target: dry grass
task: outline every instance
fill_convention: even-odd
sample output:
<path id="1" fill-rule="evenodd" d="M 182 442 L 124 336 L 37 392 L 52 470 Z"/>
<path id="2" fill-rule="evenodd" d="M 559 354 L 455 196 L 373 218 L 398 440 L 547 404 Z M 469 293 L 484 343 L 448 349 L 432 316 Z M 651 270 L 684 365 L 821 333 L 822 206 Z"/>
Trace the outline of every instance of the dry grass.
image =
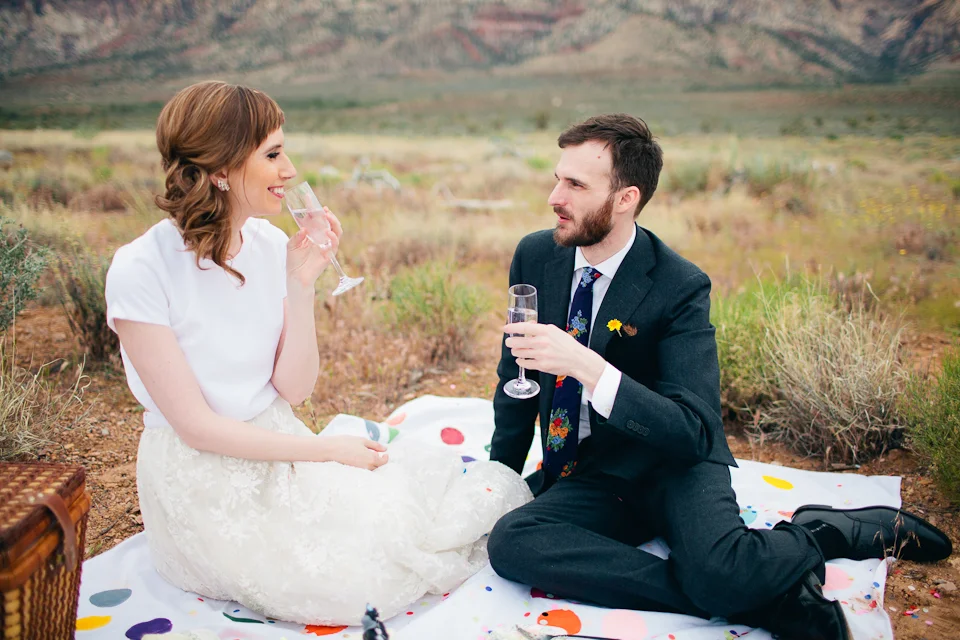
<path id="1" fill-rule="evenodd" d="M 761 295 L 766 333 L 760 349 L 766 374 L 776 392 L 775 400 L 762 412 L 760 423 L 762 432 L 784 442 L 801 454 L 822 457 L 827 461 L 860 463 L 901 444 L 903 422 L 897 410 L 897 402 L 905 387 L 906 369 L 900 359 L 902 324 L 860 307 L 848 312 L 838 307 L 837 300 L 816 283 L 806 281 L 792 290 L 764 291 Z"/>
<path id="2" fill-rule="evenodd" d="M 43 378 L 45 368 L 41 367 L 36 374 L 15 365 L 15 341 L 11 339 L 0 342 L 0 462 L 27 458 L 44 447 L 54 443 L 58 433 L 71 428 L 82 417 L 81 400 L 86 380 L 82 372 L 82 366 L 78 368 L 76 380 L 67 390 L 59 390 Z"/>
<path id="3" fill-rule="evenodd" d="M 760 406 L 771 422 L 780 406 L 805 424 L 794 439 L 799 448 L 844 459 L 868 455 L 897 440 L 871 435 L 851 440 L 847 430 L 859 420 L 872 426 L 884 424 L 884 399 L 866 392 L 876 378 L 897 374 L 877 362 L 898 356 L 892 342 L 857 343 L 857 332 L 880 336 L 882 326 L 866 319 L 874 312 L 895 316 L 902 312 L 917 325 L 939 331 L 960 330 L 960 278 L 956 277 L 957 204 L 952 188 L 960 169 L 956 139 L 919 138 L 902 141 L 861 139 L 827 141 L 801 138 L 755 139 L 713 134 L 662 139 L 667 165 L 660 189 L 638 221 L 709 273 L 714 283 L 725 404 L 752 418 Z M 551 170 L 560 155 L 552 132 L 507 139 L 287 134 L 287 147 L 302 177 L 316 183 L 319 196 L 341 218 L 345 231 L 339 257 L 347 271 L 368 278 L 361 288 L 317 306 L 318 332 L 324 370 L 311 401 L 299 411 L 317 426 L 337 412 L 382 417 L 432 370 L 471 356 L 468 345 L 493 354 L 495 332 L 455 335 L 465 323 L 446 312 L 457 305 L 429 306 L 422 295 L 405 322 L 396 322 L 396 284 L 439 263 L 448 263 L 457 280 L 475 285 L 489 301 L 503 301 L 510 258 L 520 237 L 554 222 L 545 201 L 555 181 Z M 85 138 L 62 132 L 0 132 L 0 146 L 14 151 L 14 168 L 0 174 L 0 198 L 4 214 L 25 224 L 40 242 L 64 252 L 78 243 L 104 258 L 163 217 L 151 201 L 160 182 L 152 132 L 99 133 Z M 760 272 L 783 274 L 786 263 L 833 275 L 829 297 L 844 303 L 813 318 L 786 302 L 777 323 L 763 324 L 766 312 L 754 294 L 743 289 Z M 346 184 L 359 162 L 391 172 L 401 183 L 401 191 Z M 506 210 L 457 212 L 443 199 L 444 188 L 459 198 L 511 200 Z M 811 327 L 832 332 L 846 355 L 834 361 L 814 350 Z M 760 345 L 778 335 L 777 354 L 794 351 L 775 380 L 760 364 L 776 361 Z M 271 220 L 290 234 L 295 228 L 286 215 Z M 828 424 L 826 440 L 818 441 L 811 425 Z M 813 400 L 787 397 L 803 385 Z M 409 280 L 408 291 L 428 291 L 428 285 Z M 330 273 L 317 285 L 322 292 L 334 286 Z M 866 307 L 863 317 L 839 311 Z M 61 191 L 43 197 L 37 187 Z"/>

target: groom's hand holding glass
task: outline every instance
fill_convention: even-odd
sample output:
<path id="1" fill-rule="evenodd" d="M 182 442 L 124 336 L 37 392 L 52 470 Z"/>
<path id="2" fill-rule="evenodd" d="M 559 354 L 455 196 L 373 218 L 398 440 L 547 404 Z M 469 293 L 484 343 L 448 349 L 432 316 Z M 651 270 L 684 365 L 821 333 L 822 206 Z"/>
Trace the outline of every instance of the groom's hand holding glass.
<path id="1" fill-rule="evenodd" d="M 506 345 L 516 359 L 519 366 L 558 376 L 569 376 L 581 382 L 588 391 L 593 392 L 606 366 L 604 358 L 594 351 L 582 345 L 572 336 L 554 325 L 524 322 L 504 325 L 503 329 L 505 333 L 513 336 L 506 339 Z"/>

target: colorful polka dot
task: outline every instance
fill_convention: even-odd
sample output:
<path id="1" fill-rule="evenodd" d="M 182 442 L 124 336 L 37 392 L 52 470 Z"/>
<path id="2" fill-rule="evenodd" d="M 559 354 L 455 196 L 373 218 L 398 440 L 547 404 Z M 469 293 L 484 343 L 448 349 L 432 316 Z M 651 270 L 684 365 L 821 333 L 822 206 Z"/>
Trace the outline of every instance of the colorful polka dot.
<path id="1" fill-rule="evenodd" d="M 741 509 L 740 516 L 745 525 L 750 525 L 756 520 L 757 516 L 757 511 L 752 509 Z"/>
<path id="2" fill-rule="evenodd" d="M 89 599 L 90 603 L 97 607 L 106 608 L 118 606 L 130 598 L 132 594 L 132 590 L 128 589 L 114 589 L 99 592 L 92 595 Z"/>
<path id="3" fill-rule="evenodd" d="M 459 445 L 464 443 L 465 439 L 463 433 L 458 429 L 454 427 L 446 427 L 441 430 L 441 439 L 445 444 L 452 445 Z"/>
<path id="4" fill-rule="evenodd" d="M 385 422 L 386 425 L 391 426 L 396 426 L 402 423 L 406 418 L 406 413 L 401 412 L 388 418 Z"/>
<path id="5" fill-rule="evenodd" d="M 469 456 L 463 455 L 465 456 L 461 456 L 462 461 L 465 463 L 476 461 L 476 459 L 470 456 Z"/>
<path id="6" fill-rule="evenodd" d="M 790 490 L 794 488 L 793 484 L 783 479 L 767 475 L 763 475 L 762 479 L 773 487 L 784 490 Z"/>
<path id="7" fill-rule="evenodd" d="M 77 631 L 87 631 L 102 628 L 111 622 L 112 618 L 111 616 L 87 616 L 78 619 L 76 622 L 76 627 Z"/>
<path id="8" fill-rule="evenodd" d="M 484 446 L 484 451 L 488 453 L 491 451 L 491 444 L 489 443 Z"/>
<path id="9" fill-rule="evenodd" d="M 555 596 L 537 588 L 531 588 L 530 594 L 533 599 L 539 598 L 550 599 L 556 599 Z"/>
<path id="10" fill-rule="evenodd" d="M 388 443 L 390 443 L 399 435 L 399 431 L 393 427 L 389 427 L 389 432 Z"/>
<path id="11" fill-rule="evenodd" d="M 492 587 L 488 586 L 486 586 L 485 589 L 488 592 L 492 592 Z"/>
<path id="12" fill-rule="evenodd" d="M 648 636 L 648 630 L 644 617 L 635 611 L 617 610 L 609 613 L 602 621 L 602 635 L 621 640 L 642 640 Z"/>
<path id="13" fill-rule="evenodd" d="M 369 438 L 375 441 L 379 441 L 381 434 L 379 426 L 375 423 L 369 420 L 364 420 L 367 434 Z"/>
<path id="14" fill-rule="evenodd" d="M 341 632 L 347 628 L 346 626 L 330 626 L 310 625 L 306 625 L 304 632 L 317 636 L 330 636 Z"/>
<path id="15" fill-rule="evenodd" d="M 855 579 L 837 566 L 832 564 L 827 564 L 825 568 L 825 579 L 823 587 L 823 592 L 842 590 L 848 588 Z"/>
<path id="16" fill-rule="evenodd" d="M 143 636 L 149 634 L 162 634 L 170 632 L 173 627 L 172 623 L 169 619 L 163 618 L 157 618 L 155 619 L 139 623 L 129 628 L 125 633 L 125 637 L 131 640 L 142 640 Z"/>
<path id="17" fill-rule="evenodd" d="M 572 611 L 564 609 L 558 609 L 551 611 L 541 613 L 537 621 L 539 625 L 554 627 L 562 629 L 568 634 L 578 634 L 582 627 L 582 624 L 578 616 Z"/>

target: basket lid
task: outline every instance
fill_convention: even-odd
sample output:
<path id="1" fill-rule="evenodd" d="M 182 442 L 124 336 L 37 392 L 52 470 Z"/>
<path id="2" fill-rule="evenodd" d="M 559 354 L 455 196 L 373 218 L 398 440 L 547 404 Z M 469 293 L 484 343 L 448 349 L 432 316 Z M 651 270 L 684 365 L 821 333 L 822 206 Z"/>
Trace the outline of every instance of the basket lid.
<path id="1" fill-rule="evenodd" d="M 45 497 L 56 493 L 68 507 L 83 494 L 85 479 L 85 470 L 82 466 L 48 463 L 0 463 L 0 555 L 5 556 L 28 531 L 52 522 L 50 511 L 42 503 Z"/>

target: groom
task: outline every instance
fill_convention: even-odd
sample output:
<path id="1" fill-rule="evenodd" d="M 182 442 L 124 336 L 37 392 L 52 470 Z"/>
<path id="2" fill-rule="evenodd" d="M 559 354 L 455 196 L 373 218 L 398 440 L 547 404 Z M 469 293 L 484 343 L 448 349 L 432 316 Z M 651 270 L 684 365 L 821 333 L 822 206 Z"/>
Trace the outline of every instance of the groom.
<path id="1" fill-rule="evenodd" d="M 951 554 L 950 539 L 922 519 L 885 507 L 845 511 L 812 505 L 798 509 L 792 519 L 769 530 L 749 530 L 741 520 L 728 466 L 737 466 L 727 446 L 720 413 L 719 372 L 714 330 L 709 317 L 710 279 L 634 220 L 656 191 L 663 155 L 644 121 L 624 114 L 596 116 L 563 132 L 558 141 L 562 151 L 556 170 L 557 183 L 548 200 L 557 217 L 555 229 L 527 235 L 517 247 L 510 271 L 510 284 L 532 284 L 539 291 L 539 323 L 508 324 L 504 332 L 523 336 L 505 338 L 500 364 L 491 458 L 520 472 L 533 439 L 535 419 L 540 416 L 543 468 L 527 479 L 537 498 L 503 517 L 488 537 L 491 566 L 502 576 L 568 598 L 613 607 L 714 616 L 765 628 L 783 638 L 848 639 L 849 631 L 839 604 L 822 596 L 826 559 L 882 557 L 891 548 L 903 559 L 938 560 Z M 542 388 L 537 398 L 508 398 L 501 387 L 517 375 L 520 364 Z M 635 547 L 657 536 L 664 537 L 672 552 L 666 561 Z"/>

